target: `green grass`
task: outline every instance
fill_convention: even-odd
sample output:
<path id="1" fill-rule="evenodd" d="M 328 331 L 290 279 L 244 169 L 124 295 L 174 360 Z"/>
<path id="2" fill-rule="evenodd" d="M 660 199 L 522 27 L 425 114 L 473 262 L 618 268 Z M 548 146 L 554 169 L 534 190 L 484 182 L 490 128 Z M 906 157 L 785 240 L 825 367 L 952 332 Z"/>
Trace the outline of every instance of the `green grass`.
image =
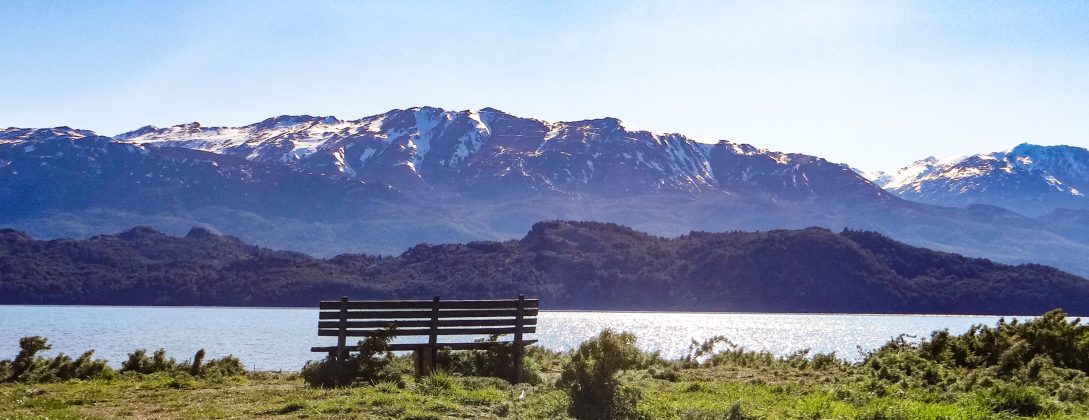
<path id="1" fill-rule="evenodd" d="M 958 337 L 941 331 L 917 344 L 895 338 L 857 363 L 849 363 L 829 355 L 809 355 L 804 352 L 781 358 L 737 348 L 722 336 L 694 345 L 683 359 L 667 360 L 637 350 L 634 336 L 605 332 L 570 352 L 555 352 L 535 347 L 526 353 L 537 385 L 511 385 L 501 379 L 454 374 L 449 369 L 418 380 L 411 377 L 408 357 L 392 358 L 378 384 L 338 388 L 311 388 L 300 374 L 258 372 L 189 376 L 188 371 L 175 369 L 147 374 L 129 372 L 56 382 L 26 380 L 0 383 L 0 418 L 203 418 L 520 419 L 564 419 L 570 410 L 621 419 L 732 420 L 765 419 L 822 419 L 881 420 L 886 419 L 999 420 L 1025 418 L 1089 419 L 1089 329 L 1055 311 L 1029 323 L 1001 322 L 994 328 L 978 327 Z M 476 354 L 465 363 L 455 364 L 466 375 L 495 364 Z M 24 378 L 57 378 L 43 359 Z M 10 379 L 15 365 L 0 360 Z M 604 397 L 613 402 L 597 406 Z"/>
<path id="2" fill-rule="evenodd" d="M 406 377 L 403 388 L 393 383 L 335 389 L 310 388 L 297 374 L 252 373 L 241 377 L 202 379 L 165 375 L 128 375 L 112 380 L 78 381 L 44 384 L 0 384 L 0 418 L 47 418 L 53 419 L 141 417 L 146 418 L 350 418 L 373 419 L 494 419 L 499 418 L 544 419 L 567 418 L 568 396 L 551 385 L 556 373 L 546 372 L 549 380 L 538 386 L 512 386 L 491 378 L 461 377 L 442 373 L 417 381 Z M 982 391 L 939 393 L 922 389 L 888 392 L 880 396 L 867 389 L 854 367 L 808 370 L 773 364 L 762 368 L 722 366 L 679 369 L 674 380 L 654 379 L 648 370 L 633 370 L 622 375 L 623 382 L 637 386 L 643 395 L 636 410 L 645 418 L 658 419 L 1004 419 L 1022 418 L 995 409 L 994 396 Z M 1087 405 L 1049 401 L 1049 409 L 1038 418 L 1061 419 L 1080 419 L 1089 417 Z M 525 399 L 517 398 L 525 390 Z"/>

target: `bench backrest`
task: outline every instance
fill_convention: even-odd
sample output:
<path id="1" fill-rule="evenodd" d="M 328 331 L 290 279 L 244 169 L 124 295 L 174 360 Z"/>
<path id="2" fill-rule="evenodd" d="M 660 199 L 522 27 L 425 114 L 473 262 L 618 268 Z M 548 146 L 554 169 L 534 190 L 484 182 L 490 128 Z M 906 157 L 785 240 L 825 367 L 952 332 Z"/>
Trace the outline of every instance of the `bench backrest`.
<path id="1" fill-rule="evenodd" d="M 318 336 L 337 336 L 342 343 L 346 337 L 363 337 L 370 336 L 392 324 L 396 325 L 395 336 L 429 336 L 429 344 L 436 344 L 439 336 L 513 334 L 515 342 L 522 342 L 522 334 L 535 333 L 539 300 L 520 297 L 515 299 L 479 300 L 441 300 L 438 296 L 431 300 L 349 300 L 345 297 L 338 301 L 321 301 L 320 306 Z"/>

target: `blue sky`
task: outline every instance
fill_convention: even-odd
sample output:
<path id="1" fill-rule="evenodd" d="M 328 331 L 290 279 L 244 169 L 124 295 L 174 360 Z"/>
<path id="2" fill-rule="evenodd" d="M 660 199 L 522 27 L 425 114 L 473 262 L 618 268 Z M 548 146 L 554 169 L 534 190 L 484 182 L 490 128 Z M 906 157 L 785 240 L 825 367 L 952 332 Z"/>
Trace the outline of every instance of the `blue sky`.
<path id="1" fill-rule="evenodd" d="M 915 1 L 724 2 L 338 2 L 208 1 L 63 2 L 0 0 L 4 24 L 0 41 L 0 126 L 37 127 L 68 125 L 111 135 L 149 124 L 161 126 L 196 121 L 209 125 L 242 125 L 280 114 L 333 115 L 349 119 L 422 104 L 458 110 L 491 106 L 516 114 L 553 121 L 615 116 L 634 128 L 686 134 L 702 141 L 727 139 L 777 150 L 814 154 L 865 169 L 893 169 L 928 155 L 946 156 L 1007 149 L 1020 142 L 1089 146 L 1089 2 Z"/>

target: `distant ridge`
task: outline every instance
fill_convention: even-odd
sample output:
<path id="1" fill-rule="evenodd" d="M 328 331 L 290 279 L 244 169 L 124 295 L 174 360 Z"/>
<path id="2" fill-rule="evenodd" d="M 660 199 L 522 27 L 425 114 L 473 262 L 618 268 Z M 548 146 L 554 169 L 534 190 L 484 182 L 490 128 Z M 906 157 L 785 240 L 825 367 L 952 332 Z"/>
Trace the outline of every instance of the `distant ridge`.
<path id="1" fill-rule="evenodd" d="M 612 224 L 555 221 L 538 223 L 520 240 L 442 245 L 416 245 L 395 258 L 347 254 L 320 260 L 300 253 L 268 250 L 198 228 L 179 238 L 142 227 L 83 240 L 37 241 L 14 229 L 0 232 L 0 304 L 66 304 L 312 306 L 320 299 L 348 295 L 357 298 L 500 297 L 523 293 L 542 297 L 548 309 L 750 311 L 799 312 L 980 314 L 1039 314 L 1059 306 L 1071 314 L 1089 314 L 1089 281 L 1049 267 L 1034 265 L 1011 266 L 908 246 L 872 232 L 846 231 L 838 234 L 819 228 L 762 232 L 694 233 L 671 239 L 657 237 Z"/>

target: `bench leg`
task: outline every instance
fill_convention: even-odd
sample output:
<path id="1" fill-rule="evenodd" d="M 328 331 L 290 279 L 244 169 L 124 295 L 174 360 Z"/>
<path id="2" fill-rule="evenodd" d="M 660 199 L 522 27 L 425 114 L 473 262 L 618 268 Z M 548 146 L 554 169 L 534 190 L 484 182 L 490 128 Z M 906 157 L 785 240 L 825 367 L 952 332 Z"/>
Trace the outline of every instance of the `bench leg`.
<path id="1" fill-rule="evenodd" d="M 415 368 L 415 375 L 417 379 L 432 374 L 434 363 L 434 349 L 431 347 L 421 347 L 414 350 Z"/>
<path id="2" fill-rule="evenodd" d="M 513 375 L 512 373 L 511 384 L 517 384 L 522 381 L 524 358 L 524 350 L 523 346 L 515 344 L 512 353 Z"/>

